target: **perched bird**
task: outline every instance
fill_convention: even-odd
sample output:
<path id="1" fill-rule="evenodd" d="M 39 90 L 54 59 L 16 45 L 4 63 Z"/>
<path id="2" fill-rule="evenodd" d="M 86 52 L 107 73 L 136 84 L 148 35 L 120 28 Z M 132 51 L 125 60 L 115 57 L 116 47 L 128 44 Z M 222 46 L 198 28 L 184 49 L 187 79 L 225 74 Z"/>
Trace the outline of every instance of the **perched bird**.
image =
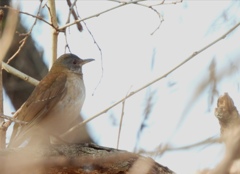
<path id="1" fill-rule="evenodd" d="M 20 125 L 15 123 L 10 141 L 8 147 L 17 147 L 25 145 L 31 145 L 48 143 L 50 142 L 49 138 L 52 137 L 58 138 L 65 132 L 70 129 L 73 124 L 78 120 L 79 114 L 85 99 L 85 88 L 83 80 L 82 66 L 87 63 L 93 61 L 93 59 L 87 59 L 83 60 L 73 54 L 65 54 L 56 60 L 48 74 L 43 78 L 26 101 L 17 111 L 14 115 L 16 119 L 28 122 L 26 125 Z"/>

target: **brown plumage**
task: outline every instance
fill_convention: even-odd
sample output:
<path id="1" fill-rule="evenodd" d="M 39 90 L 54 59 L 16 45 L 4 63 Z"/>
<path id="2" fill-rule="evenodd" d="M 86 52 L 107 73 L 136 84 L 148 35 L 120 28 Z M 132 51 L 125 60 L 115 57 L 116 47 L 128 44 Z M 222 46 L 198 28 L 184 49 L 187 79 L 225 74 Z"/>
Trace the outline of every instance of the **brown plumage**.
<path id="1" fill-rule="evenodd" d="M 49 142 L 49 137 L 53 136 L 58 137 L 70 128 L 76 120 L 78 120 L 80 110 L 81 110 L 85 97 L 85 89 L 82 77 L 82 65 L 89 62 L 94 59 L 89 59 L 83 60 L 72 54 L 64 54 L 54 63 L 50 71 L 40 82 L 25 103 L 21 107 L 14 115 L 17 119 L 28 122 L 28 125 L 23 125 L 15 124 L 14 127 L 10 142 L 8 147 L 16 147 L 20 146 L 24 144 L 44 144 Z"/>

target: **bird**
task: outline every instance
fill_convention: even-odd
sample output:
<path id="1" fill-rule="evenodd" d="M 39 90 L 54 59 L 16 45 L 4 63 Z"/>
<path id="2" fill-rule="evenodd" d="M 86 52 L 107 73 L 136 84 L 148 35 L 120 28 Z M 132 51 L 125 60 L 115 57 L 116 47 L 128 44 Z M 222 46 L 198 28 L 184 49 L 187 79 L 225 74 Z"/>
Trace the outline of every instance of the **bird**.
<path id="1" fill-rule="evenodd" d="M 75 55 L 70 53 L 66 53 L 59 57 L 53 64 L 49 72 L 39 83 L 25 102 L 15 113 L 13 117 L 21 121 L 27 122 L 27 124 L 14 124 L 13 131 L 7 148 L 12 148 L 31 145 L 33 146 L 39 143 L 45 145 L 49 144 L 51 137 L 59 138 L 63 133 L 70 129 L 73 124 L 78 120 L 79 114 L 85 99 L 85 87 L 83 79 L 82 66 L 94 60 L 95 59 L 82 59 Z"/>

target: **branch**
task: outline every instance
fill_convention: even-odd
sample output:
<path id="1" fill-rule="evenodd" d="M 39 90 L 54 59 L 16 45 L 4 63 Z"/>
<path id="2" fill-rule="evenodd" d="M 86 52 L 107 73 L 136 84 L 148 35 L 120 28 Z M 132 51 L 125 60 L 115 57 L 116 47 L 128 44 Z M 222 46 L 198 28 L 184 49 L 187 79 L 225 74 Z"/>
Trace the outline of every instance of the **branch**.
<path id="1" fill-rule="evenodd" d="M 73 7 L 75 6 L 77 0 L 75 0 L 73 4 L 72 4 L 70 0 L 67 0 L 67 3 L 69 7 L 69 13 L 68 18 L 66 24 L 70 22 L 70 18 L 71 14 L 73 15 L 74 19 L 74 20 L 78 20 L 78 17 Z M 79 31 L 81 32 L 83 29 L 83 28 L 80 22 L 77 22 L 76 24 Z"/>
<path id="2" fill-rule="evenodd" d="M 146 88 L 157 82 L 166 77 L 173 72 L 186 63 L 192 59 L 197 55 L 219 42 L 221 40 L 222 40 L 229 34 L 234 30 L 240 25 L 240 22 L 238 23 L 224 34 L 223 35 L 212 42 L 199 50 L 192 53 L 192 55 L 191 55 L 182 62 L 169 71 L 163 75 L 150 82 L 146 84 L 134 91 L 130 93 L 130 94 L 123 98 L 118 101 L 102 111 L 95 115 L 87 119 L 73 127 L 67 132 L 66 131 L 66 135 L 67 133 L 72 131 L 78 127 L 84 125 L 90 121 L 96 118 L 105 113 L 112 108 L 121 103 L 128 98 L 132 97 L 132 96 Z"/>
<path id="3" fill-rule="evenodd" d="M 51 34 L 52 38 L 52 47 L 51 52 L 52 50 L 52 56 L 50 60 L 48 61 L 50 62 L 49 65 L 49 69 L 50 69 L 53 63 L 57 58 L 57 53 L 58 35 L 59 31 L 54 28 L 58 28 L 57 19 L 56 13 L 55 0 L 50 0 L 48 1 L 49 5 L 49 16 L 51 20 L 51 22 L 54 27 L 52 29 L 52 36 Z"/>
<path id="4" fill-rule="evenodd" d="M 21 43 L 18 49 L 14 54 L 13 56 L 8 59 L 7 64 L 9 64 L 11 60 L 13 60 L 16 56 L 21 50 L 22 48 L 25 44 L 28 38 L 31 34 L 33 29 L 37 22 L 37 18 L 35 18 L 35 20 L 29 31 L 30 32 L 25 33 L 27 34 L 21 34 L 26 36 L 18 43 Z M 38 7 L 37 17 L 40 13 L 42 1 L 40 1 L 39 8 Z M 10 8 L 8 9 L 12 9 L 14 8 Z"/>
<path id="5" fill-rule="evenodd" d="M 75 20 L 74 22 L 70 23 L 67 24 L 59 28 L 59 31 L 64 31 L 66 28 L 71 26 L 79 22 L 84 21 L 88 19 L 89 19 L 100 16 L 101 15 L 105 13 L 121 7 L 129 4 L 134 4 L 138 2 L 145 1 L 147 0 L 134 0 L 132 1 L 124 2 L 121 4 L 108 9 L 93 15 L 87 17 L 82 19 Z"/>
<path id="6" fill-rule="evenodd" d="M 217 118 L 219 122 L 221 129 L 221 135 L 223 138 L 225 133 L 226 133 L 235 127 L 239 127 L 240 123 L 240 117 L 237 108 L 236 108 L 232 99 L 228 94 L 229 93 L 224 93 L 224 95 L 220 96 L 218 99 L 217 103 L 217 107 L 215 110 L 215 115 Z"/>
<path id="7" fill-rule="evenodd" d="M 12 74 L 31 84 L 35 86 L 38 86 L 36 85 L 40 82 L 39 81 L 29 76 L 14 68 L 4 62 L 2 62 L 2 68 L 6 70 L 7 72 Z"/>
<path id="8" fill-rule="evenodd" d="M 240 120 L 238 112 L 231 97 L 226 93 L 223 94 L 225 95 L 220 96 L 217 103 L 217 107 L 215 110 L 215 115 L 217 118 L 219 122 L 221 129 L 221 138 L 223 141 L 225 145 L 226 149 L 224 157 L 220 163 L 213 169 L 211 170 L 207 170 L 208 174 L 217 174 L 236 173 L 240 173 L 238 172 L 231 172 L 231 167 L 233 167 L 234 165 L 234 161 L 240 157 L 240 130 L 239 126 L 240 124 Z M 237 167 L 235 166 L 239 172 L 239 164 Z M 205 172 L 200 172 L 203 173 Z"/>
<path id="9" fill-rule="evenodd" d="M 5 7 L 0 6 L 0 8 L 4 8 L 8 9 L 13 10 L 18 13 L 20 14 L 24 14 L 25 15 L 30 16 L 37 19 L 42 21 L 50 26 L 54 28 L 53 24 L 50 23 L 44 19 L 40 16 L 37 16 L 26 12 L 20 11 L 17 9 L 13 8 L 9 6 L 3 6 Z"/>
<path id="10" fill-rule="evenodd" d="M 7 23 L 3 24 L 3 12 L 2 10 L 1 17 L 1 29 L 0 44 L 1 48 L 0 55 L 0 62 L 2 62 L 2 61 L 6 55 L 9 48 L 12 42 L 17 24 L 18 18 L 16 14 L 12 11 L 9 11 L 8 15 L 6 18 L 6 22 Z M 6 130 L 3 125 L 4 121 L 3 119 L 0 119 L 0 148 L 5 148 L 6 142 L 5 144 L 6 138 Z M 1 105 L 0 108 L 0 114 L 3 114 L 3 101 L 2 78 L 2 63 L 0 63 L 1 64 L 0 68 L 1 74 L 0 81 L 0 89 L 1 87 L 0 94 Z M 4 24 L 4 31 L 2 31 L 3 27 Z"/>

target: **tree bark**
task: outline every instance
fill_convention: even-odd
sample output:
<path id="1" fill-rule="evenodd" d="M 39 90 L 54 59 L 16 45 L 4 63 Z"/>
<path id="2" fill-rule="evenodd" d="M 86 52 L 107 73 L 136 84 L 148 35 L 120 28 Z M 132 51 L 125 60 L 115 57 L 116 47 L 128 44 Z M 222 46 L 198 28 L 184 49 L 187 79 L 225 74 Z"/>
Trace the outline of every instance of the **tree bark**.
<path id="1" fill-rule="evenodd" d="M 37 147 L 29 148 L 9 149 L 0 151 L 0 173 L 3 174 L 67 174 L 141 174 L 171 174 L 175 173 L 166 167 L 155 162 L 153 159 L 136 154 L 125 151 L 100 146 L 90 143 L 91 144 L 85 143 L 84 144 L 62 145 L 54 145 L 50 147 Z"/>

